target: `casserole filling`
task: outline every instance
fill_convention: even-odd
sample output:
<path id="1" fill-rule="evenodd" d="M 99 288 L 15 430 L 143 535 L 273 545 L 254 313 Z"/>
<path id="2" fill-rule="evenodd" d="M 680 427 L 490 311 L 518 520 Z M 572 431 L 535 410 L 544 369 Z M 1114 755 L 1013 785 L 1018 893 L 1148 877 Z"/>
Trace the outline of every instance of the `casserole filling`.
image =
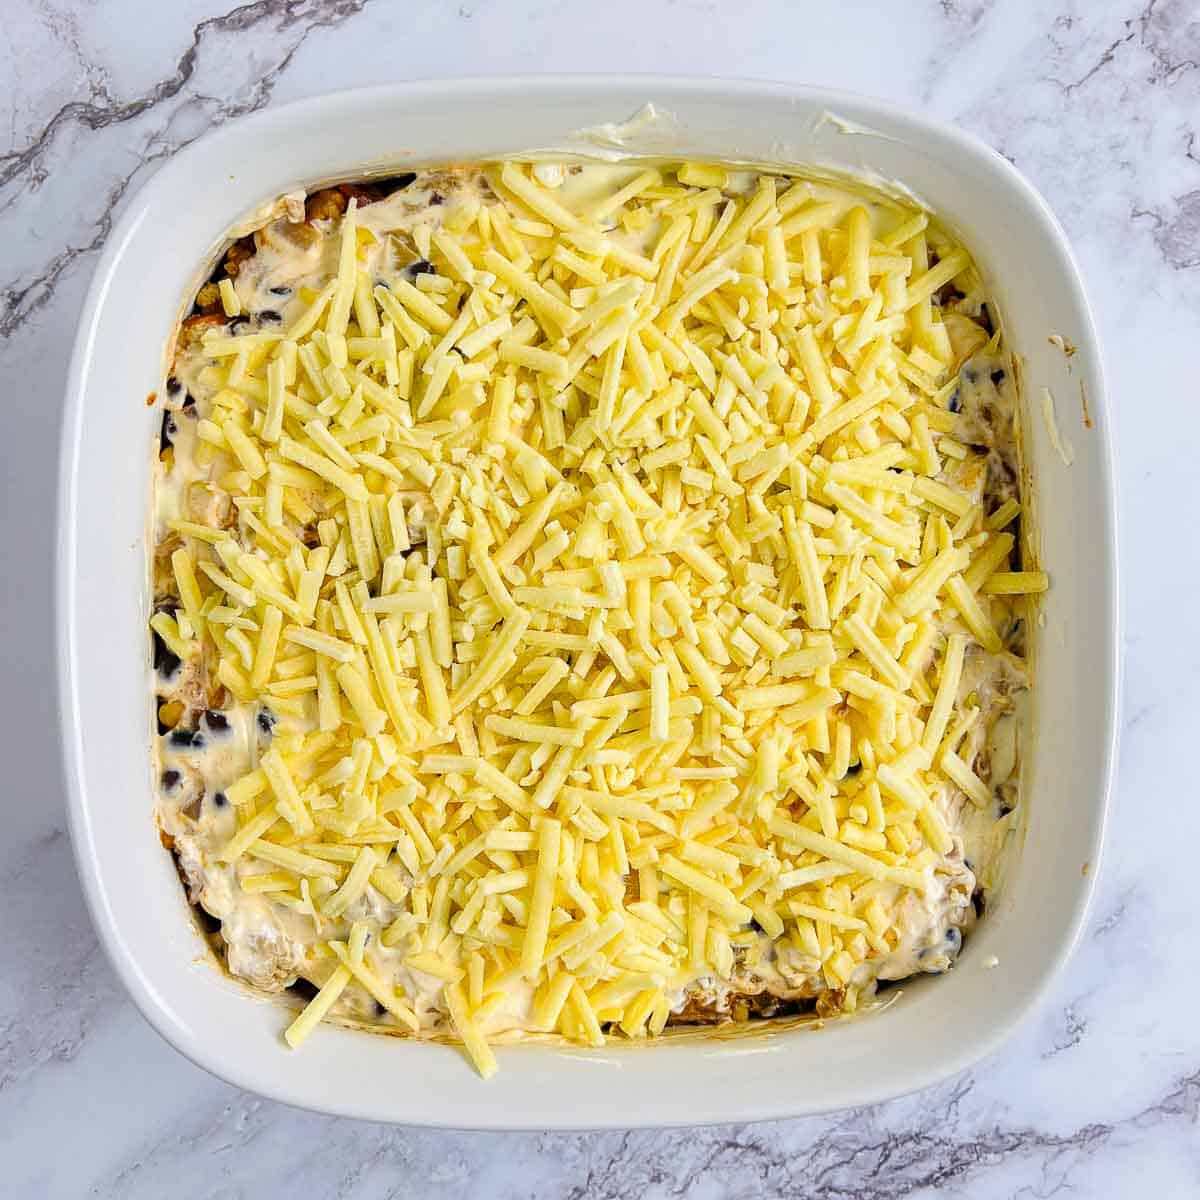
<path id="1" fill-rule="evenodd" d="M 220 925 L 214 940 L 230 972 L 266 992 L 300 991 L 310 1002 L 285 1035 L 294 1046 L 324 1017 L 461 1041 L 484 1075 L 495 1068 L 489 1042 L 550 1034 L 589 1044 L 659 1034 L 669 1025 L 804 1012 L 853 1013 L 885 982 L 950 967 L 999 873 L 1018 797 L 1029 595 L 1047 587 L 1043 573 L 1023 568 L 1015 387 L 997 320 L 969 254 L 924 211 L 847 184 L 712 165 L 512 163 L 447 169 L 285 198 L 256 233 L 233 244 L 178 330 L 165 396 L 156 484 L 153 630 L 160 824 L 193 902 Z"/>

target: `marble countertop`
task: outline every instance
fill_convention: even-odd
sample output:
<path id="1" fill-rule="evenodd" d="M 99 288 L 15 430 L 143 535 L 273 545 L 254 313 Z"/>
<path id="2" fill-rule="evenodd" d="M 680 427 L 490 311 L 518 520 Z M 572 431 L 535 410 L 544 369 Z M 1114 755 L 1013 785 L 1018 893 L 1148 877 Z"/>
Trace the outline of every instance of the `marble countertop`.
<path id="1" fill-rule="evenodd" d="M 1199 497 L 1196 347 L 1200 342 L 1200 12 L 1193 0 L 952 0 L 797 6 L 785 0 L 610 0 L 599 6 L 547 0 L 262 0 L 226 10 L 210 0 L 6 0 L 0 32 L 0 109 L 7 132 L 0 160 L 0 431 L 4 448 L 0 511 L 8 513 L 0 612 L 0 751 L 10 770 L 0 801 L 0 1148 L 5 1194 L 17 1197 L 251 1197 L 300 1183 L 303 1195 L 364 1200 L 387 1197 L 820 1197 L 863 1200 L 944 1194 L 982 1198 L 1200 1193 L 1200 1029 L 1187 998 L 1200 987 L 1200 961 L 1188 932 L 1200 812 L 1177 764 L 1200 722 L 1200 703 L 1187 682 L 1200 667 L 1194 596 L 1200 581 L 1200 538 L 1188 533 Z M 1100 893 L 1083 943 L 1049 1003 L 1002 1052 L 973 1072 L 919 1096 L 829 1118 L 683 1132 L 515 1136 L 410 1131 L 308 1115 L 244 1094 L 200 1072 L 158 1039 L 121 992 L 96 942 L 77 883 L 65 829 L 51 678 L 50 554 L 59 417 L 69 343 L 98 251 L 122 207 L 168 155 L 215 124 L 280 101 L 341 86 L 415 77 L 544 70 L 666 71 L 749 76 L 826 84 L 883 95 L 963 124 L 999 149 L 1036 183 L 1065 225 L 1081 262 L 1103 335 L 1118 444 L 1127 625 L 1122 767 Z M 1170 598 L 1170 618 L 1149 611 Z"/>

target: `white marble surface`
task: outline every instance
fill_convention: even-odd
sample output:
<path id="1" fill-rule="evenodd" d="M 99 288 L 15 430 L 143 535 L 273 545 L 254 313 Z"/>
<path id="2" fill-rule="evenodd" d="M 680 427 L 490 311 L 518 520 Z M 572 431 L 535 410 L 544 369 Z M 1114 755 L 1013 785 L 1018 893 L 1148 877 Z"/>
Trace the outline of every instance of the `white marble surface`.
<path id="1" fill-rule="evenodd" d="M 914 0 L 848 4 L 712 0 L 511 0 L 262 0 L 229 11 L 208 0 L 4 0 L 0 34 L 0 246 L 0 354 L 4 567 L 0 595 L 0 751 L 10 770 L 0 800 L 0 1194 L 16 1197 L 244 1197 L 277 1192 L 323 1197 L 702 1197 L 779 1195 L 864 1200 L 934 1193 L 981 1198 L 1200 1194 L 1200 1025 L 1192 1012 L 1200 974 L 1191 920 L 1200 814 L 1180 766 L 1200 719 L 1193 679 L 1200 667 L 1195 598 L 1200 566 L 1196 345 L 1200 344 L 1200 7 L 1192 0 Z M 834 1118 L 700 1131 L 569 1136 L 500 1136 L 406 1131 L 305 1115 L 240 1093 L 193 1068 L 150 1031 L 115 984 L 84 911 L 65 831 L 50 674 L 53 473 L 67 350 L 97 251 L 122 205 L 175 148 L 235 114 L 334 87 L 402 78 L 551 69 L 701 72 L 815 82 L 880 94 L 959 122 L 994 144 L 1034 180 L 1065 224 L 1084 269 L 1104 337 L 1119 451 L 1127 623 L 1123 765 L 1100 894 L 1085 941 L 1050 1003 L 1001 1054 L 971 1074 L 918 1097 Z"/>

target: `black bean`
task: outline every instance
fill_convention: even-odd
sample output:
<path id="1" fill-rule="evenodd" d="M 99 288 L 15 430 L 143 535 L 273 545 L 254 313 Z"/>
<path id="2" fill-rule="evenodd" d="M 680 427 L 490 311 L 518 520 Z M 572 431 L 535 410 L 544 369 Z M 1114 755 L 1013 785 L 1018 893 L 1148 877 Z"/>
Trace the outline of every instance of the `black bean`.
<path id="1" fill-rule="evenodd" d="M 990 378 L 993 385 L 999 387 L 1003 382 L 1006 376 L 1004 369 L 1000 368 L 993 370 L 990 374 Z"/>
<path id="2" fill-rule="evenodd" d="M 293 289 L 289 286 L 281 285 L 272 287 L 269 290 L 272 295 L 283 296 L 291 296 Z"/>
<path id="3" fill-rule="evenodd" d="M 227 806 L 228 802 L 226 794 L 223 792 L 218 792 L 213 796 L 214 805 L 218 808 L 223 808 Z"/>
<path id="4" fill-rule="evenodd" d="M 948 947 L 948 952 L 952 955 L 957 955 L 962 946 L 962 938 L 961 931 L 956 927 L 947 928 L 945 939 Z"/>
<path id="5" fill-rule="evenodd" d="M 176 673 L 180 666 L 181 660 L 171 651 L 158 633 L 155 630 L 152 634 L 153 648 L 153 661 L 155 669 L 164 679 L 168 679 Z"/>
<path id="6" fill-rule="evenodd" d="M 258 312 L 258 317 L 260 324 L 279 324 L 282 320 L 281 314 L 277 311 L 272 309 L 265 309 Z"/>
<path id="7" fill-rule="evenodd" d="M 161 779 L 161 783 L 164 790 L 170 791 L 177 787 L 182 776 L 178 770 L 168 769 L 162 773 Z"/>
<path id="8" fill-rule="evenodd" d="M 407 269 L 411 275 L 415 276 L 428 273 L 436 273 L 435 269 L 429 261 L 424 259 L 419 259 L 408 265 Z"/>
<path id="9" fill-rule="evenodd" d="M 166 388 L 168 396 L 174 398 L 183 392 L 183 386 L 175 376 L 169 376 L 166 382 Z"/>
<path id="10" fill-rule="evenodd" d="M 316 996 L 319 990 L 316 986 L 306 979 L 302 977 L 298 977 L 292 984 L 288 985 L 287 990 L 307 1001 L 309 1001 Z"/>
<path id="11" fill-rule="evenodd" d="M 164 452 L 173 445 L 172 437 L 177 431 L 177 427 L 173 417 L 169 410 L 164 409 L 160 429 L 160 453 Z"/>
<path id="12" fill-rule="evenodd" d="M 959 413 L 962 408 L 962 403 L 959 389 L 956 388 L 949 398 L 948 404 L 948 408 L 951 413 Z"/>
<path id="13" fill-rule="evenodd" d="M 256 718 L 256 722 L 259 729 L 262 734 L 269 737 L 273 734 L 277 719 L 274 713 L 267 708 L 263 707 L 259 711 Z"/>
<path id="14" fill-rule="evenodd" d="M 168 740 L 170 745 L 174 748 L 199 750 L 205 746 L 206 740 L 200 731 L 177 728 L 170 733 Z"/>
<path id="15" fill-rule="evenodd" d="M 220 734 L 228 732 L 230 728 L 227 716 L 221 710 L 205 710 L 203 719 L 206 728 L 212 732 Z"/>
<path id="16" fill-rule="evenodd" d="M 210 913 L 202 907 L 198 906 L 195 908 L 197 919 L 206 933 L 214 934 L 220 931 L 222 924 L 221 920 Z"/>
<path id="17" fill-rule="evenodd" d="M 963 369 L 963 375 L 967 380 L 969 382 L 973 383 L 977 381 L 978 377 L 978 372 L 976 368 L 972 366 L 969 366 Z"/>

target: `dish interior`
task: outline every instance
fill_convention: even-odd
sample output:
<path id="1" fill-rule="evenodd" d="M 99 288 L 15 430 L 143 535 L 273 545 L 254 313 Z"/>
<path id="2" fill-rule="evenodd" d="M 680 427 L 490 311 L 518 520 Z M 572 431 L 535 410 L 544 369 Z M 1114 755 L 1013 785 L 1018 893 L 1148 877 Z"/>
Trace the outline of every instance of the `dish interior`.
<path id="1" fill-rule="evenodd" d="M 230 973 L 263 991 L 311 999 L 285 1035 L 295 1045 L 326 1015 L 382 1031 L 459 1036 L 487 1075 L 495 1064 L 487 1043 L 548 1033 L 589 1044 L 682 1026 L 806 1014 L 830 1018 L 873 1006 L 879 985 L 950 969 L 1005 868 L 1018 813 L 1031 600 L 1048 586 L 1024 539 L 1016 380 L 997 309 L 967 251 L 925 210 L 860 185 L 704 163 L 547 161 L 438 168 L 281 198 L 254 231 L 232 242 L 179 328 L 165 388 L 156 478 L 153 636 L 161 823 L 192 902 L 220 926 L 213 943 Z"/>

